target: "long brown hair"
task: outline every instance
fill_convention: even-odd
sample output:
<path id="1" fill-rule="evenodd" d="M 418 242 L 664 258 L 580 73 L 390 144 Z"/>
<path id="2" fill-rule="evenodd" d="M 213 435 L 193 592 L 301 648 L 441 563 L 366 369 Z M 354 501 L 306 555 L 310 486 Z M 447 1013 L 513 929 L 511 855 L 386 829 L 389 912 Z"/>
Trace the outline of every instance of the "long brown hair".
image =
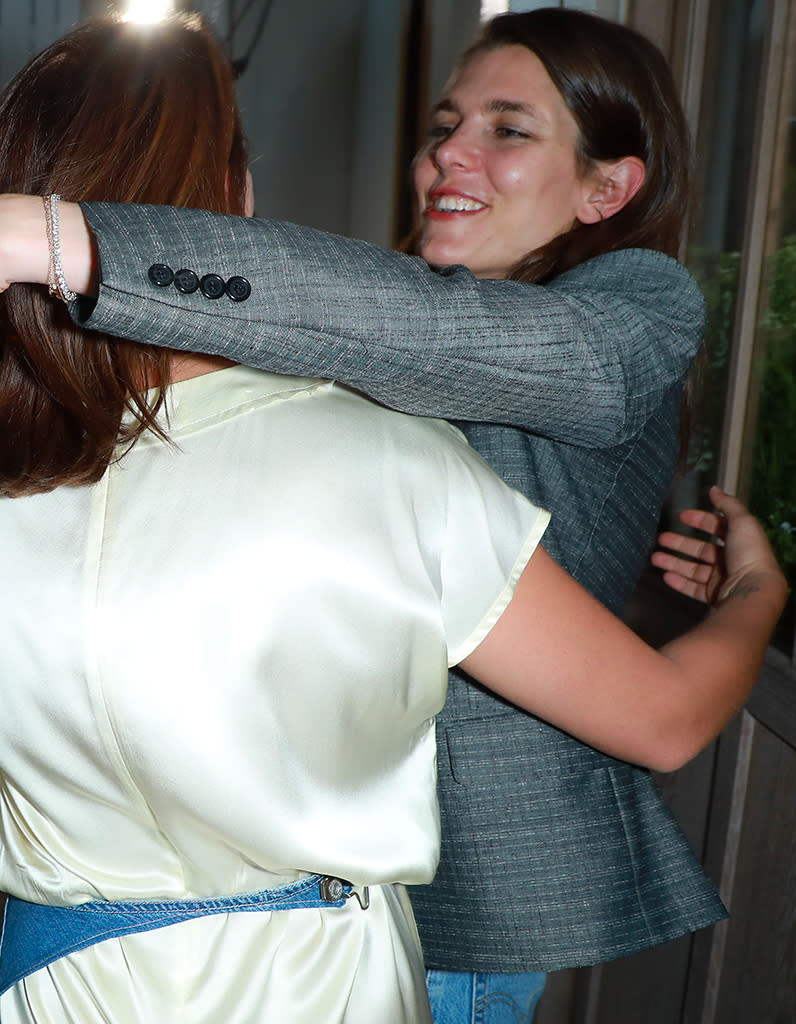
<path id="1" fill-rule="evenodd" d="M 511 279 L 542 283 L 591 257 L 622 248 L 652 248 L 676 257 L 683 233 L 689 198 L 690 166 L 688 129 L 668 62 L 653 43 L 633 30 L 595 15 L 571 9 L 547 8 L 523 13 L 500 15 L 485 23 L 478 38 L 457 62 L 459 70 L 480 53 L 514 45 L 526 47 L 539 58 L 578 126 L 576 157 L 578 172 L 585 178 L 600 161 L 615 161 L 628 156 L 639 157 L 646 167 L 646 179 L 637 194 L 617 214 L 593 224 L 579 224 L 526 256 L 508 275 Z M 414 232 L 409 246 L 418 244 L 419 232 Z"/>
<path id="2" fill-rule="evenodd" d="M 0 192 L 58 193 L 66 200 L 97 200 L 188 206 L 242 215 L 245 205 L 247 155 L 235 96 L 233 71 L 209 27 L 197 16 L 176 16 L 154 26 L 143 26 L 116 19 L 97 19 L 82 24 L 39 54 L 13 79 L 0 98 Z M 16 284 L 0 298 L 0 493 L 11 496 L 46 491 L 59 485 L 92 483 L 101 477 L 110 462 L 129 449 L 146 429 L 159 430 L 154 419 L 163 401 L 162 388 L 147 397 L 146 386 L 166 380 L 171 351 L 114 339 L 75 327 L 63 305 L 49 298 L 45 287 Z"/>

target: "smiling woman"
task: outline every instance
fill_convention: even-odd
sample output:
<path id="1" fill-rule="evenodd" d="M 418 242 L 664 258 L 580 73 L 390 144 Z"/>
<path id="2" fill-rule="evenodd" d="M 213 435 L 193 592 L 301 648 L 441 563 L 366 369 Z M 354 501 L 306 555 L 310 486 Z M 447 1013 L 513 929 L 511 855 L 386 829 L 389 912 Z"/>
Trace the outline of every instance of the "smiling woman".
<path id="1" fill-rule="evenodd" d="M 589 224 L 612 216 L 636 194 L 644 181 L 645 166 L 638 157 L 628 156 L 616 161 L 592 161 L 584 171 L 578 158 L 579 127 L 539 58 L 525 47 L 512 45 L 478 52 L 463 64 L 434 108 L 428 140 L 414 162 L 414 182 L 422 228 L 417 250 L 432 266 L 464 265 L 481 278 L 504 278 L 531 251 L 570 231 L 577 223 Z"/>

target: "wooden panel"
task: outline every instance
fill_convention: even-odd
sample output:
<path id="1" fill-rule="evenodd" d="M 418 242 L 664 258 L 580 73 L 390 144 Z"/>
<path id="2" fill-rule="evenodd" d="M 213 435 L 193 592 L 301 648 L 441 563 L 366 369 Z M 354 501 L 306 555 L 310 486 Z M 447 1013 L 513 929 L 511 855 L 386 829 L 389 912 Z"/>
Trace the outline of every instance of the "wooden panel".
<path id="1" fill-rule="evenodd" d="M 796 748 L 796 689 L 793 664 L 784 654 L 775 650 L 769 650 L 767 660 L 759 683 L 747 704 L 747 708 L 761 724 L 776 734 L 791 747 Z"/>
<path id="2" fill-rule="evenodd" d="M 574 1020 L 575 988 L 577 977 L 580 972 L 573 970 L 564 970 L 549 973 L 545 989 L 534 1015 L 533 1024 L 566 1024 Z"/>
<path id="3" fill-rule="evenodd" d="M 620 960 L 602 965 L 599 1002 L 594 1012 L 585 1020 L 584 1024 L 676 1024 L 680 1021 L 685 992 L 692 940 L 691 935 Z"/>
<path id="4" fill-rule="evenodd" d="M 796 907 L 793 900 L 796 884 L 796 751 L 771 731 L 756 723 L 753 730 L 747 773 L 744 803 L 730 897 L 731 921 L 722 929 L 720 955 L 711 965 L 716 984 L 714 997 L 706 1003 L 700 1024 L 778 1024 L 796 1020 Z"/>
<path id="5" fill-rule="evenodd" d="M 730 921 L 695 939 L 684 1024 L 779 1024 L 796 1020 L 796 916 L 792 896 L 796 875 L 796 727 L 796 690 L 791 662 L 779 652 L 770 650 L 760 681 L 743 715 L 722 738 L 717 762 L 707 858 L 712 870 L 722 876 L 722 894 L 731 912 Z"/>

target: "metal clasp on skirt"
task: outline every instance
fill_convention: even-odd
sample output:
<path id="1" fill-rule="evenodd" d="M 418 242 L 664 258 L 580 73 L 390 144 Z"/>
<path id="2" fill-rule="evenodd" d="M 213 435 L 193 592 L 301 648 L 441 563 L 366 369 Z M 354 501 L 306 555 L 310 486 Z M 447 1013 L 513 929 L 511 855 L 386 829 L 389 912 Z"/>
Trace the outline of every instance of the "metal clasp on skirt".
<path id="1" fill-rule="evenodd" d="M 349 899 L 355 897 L 363 910 L 369 909 L 369 886 L 356 888 L 350 882 L 334 877 L 326 876 L 321 879 L 320 890 L 321 898 L 330 903 L 336 902 L 342 899 Z"/>

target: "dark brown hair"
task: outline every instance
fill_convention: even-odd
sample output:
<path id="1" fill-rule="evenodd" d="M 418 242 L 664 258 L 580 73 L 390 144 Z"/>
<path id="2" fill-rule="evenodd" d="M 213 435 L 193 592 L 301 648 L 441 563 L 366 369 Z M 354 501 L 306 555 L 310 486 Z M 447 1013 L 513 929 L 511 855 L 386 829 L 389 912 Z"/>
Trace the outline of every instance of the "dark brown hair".
<path id="1" fill-rule="evenodd" d="M 578 126 L 576 156 L 578 172 L 584 177 L 594 170 L 597 162 L 636 156 L 644 162 L 647 177 L 638 193 L 615 215 L 593 224 L 579 224 L 526 256 L 508 276 L 517 280 L 543 282 L 588 259 L 620 248 L 641 247 L 656 249 L 677 256 L 684 228 L 689 196 L 690 163 L 688 130 L 669 65 L 655 45 L 633 30 L 600 17 L 571 9 L 549 8 L 522 13 L 499 15 L 484 25 L 480 35 L 458 62 L 459 70 L 480 53 L 509 46 L 524 46 L 539 58 Z"/>
<path id="2" fill-rule="evenodd" d="M 233 71 L 210 29 L 198 16 L 176 16 L 156 25 L 144 26 L 111 18 L 86 22 L 40 53 L 14 78 L 0 97 L 0 192 L 58 193 L 66 200 L 97 200 L 188 206 L 242 215 L 245 205 L 247 156 L 235 97 Z M 99 480 L 110 462 L 131 447 L 145 429 L 157 429 L 154 419 L 163 401 L 162 389 L 147 397 L 146 387 L 166 381 L 171 351 L 118 340 L 76 328 L 62 303 L 49 298 L 45 287 L 15 284 L 0 299 L 0 493 L 12 496 L 49 490 L 63 483 L 82 484 Z"/>

